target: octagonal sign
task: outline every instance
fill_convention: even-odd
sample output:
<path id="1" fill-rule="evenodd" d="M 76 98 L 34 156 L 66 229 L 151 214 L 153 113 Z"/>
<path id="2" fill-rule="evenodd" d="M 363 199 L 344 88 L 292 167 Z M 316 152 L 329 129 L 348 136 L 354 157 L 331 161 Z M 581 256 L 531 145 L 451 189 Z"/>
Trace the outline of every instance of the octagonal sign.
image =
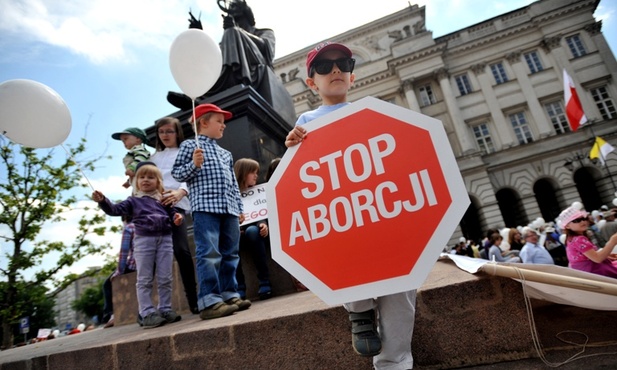
<path id="1" fill-rule="evenodd" d="M 447 243 L 470 203 L 462 178 L 441 121 L 368 96 L 306 124 L 308 135 L 304 142 L 287 150 L 267 187 L 268 210 L 273 258 L 325 302 L 331 305 L 402 292 L 420 287 Z"/>

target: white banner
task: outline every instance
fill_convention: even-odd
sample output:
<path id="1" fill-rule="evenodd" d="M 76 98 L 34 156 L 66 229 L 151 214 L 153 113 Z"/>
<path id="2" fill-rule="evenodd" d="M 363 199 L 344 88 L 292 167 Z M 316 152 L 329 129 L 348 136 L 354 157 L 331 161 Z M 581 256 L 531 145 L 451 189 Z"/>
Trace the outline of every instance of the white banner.
<path id="1" fill-rule="evenodd" d="M 267 218 L 268 217 L 268 213 L 266 197 L 266 190 L 265 188 L 267 183 L 263 183 L 252 187 L 241 193 L 242 201 L 243 199 L 245 221 L 240 225 L 248 225 Z"/>

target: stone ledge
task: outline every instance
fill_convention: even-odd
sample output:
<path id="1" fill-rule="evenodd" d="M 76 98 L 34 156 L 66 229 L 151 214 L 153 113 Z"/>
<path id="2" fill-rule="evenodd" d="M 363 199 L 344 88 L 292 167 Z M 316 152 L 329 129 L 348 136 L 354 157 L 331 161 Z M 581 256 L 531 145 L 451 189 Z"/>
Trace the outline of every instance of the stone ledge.
<path id="1" fill-rule="evenodd" d="M 114 308 L 114 317 L 115 325 L 135 324 L 137 318 L 138 308 L 136 296 L 136 273 L 132 273 L 121 275 L 115 278 L 112 283 L 112 293 Z M 268 262 L 273 296 L 279 296 L 297 292 L 294 284 L 292 276 L 273 260 L 270 258 Z M 184 289 L 177 263 L 174 258 L 173 273 L 172 298 L 172 308 L 177 312 L 181 314 L 191 313 L 185 296 Z M 254 300 L 257 298 L 258 283 L 255 266 L 247 252 L 241 250 L 240 255 L 247 287 L 247 298 Z M 158 296 L 156 292 L 156 281 L 153 287 L 153 301 L 155 305 L 158 301 Z"/>
<path id="2" fill-rule="evenodd" d="M 4 351 L 0 357 L 0 370 L 15 369 L 140 369 L 163 368 L 185 369 L 204 368 L 229 369 L 372 369 L 371 360 L 357 356 L 350 346 L 350 326 L 345 310 L 339 306 L 329 307 L 310 292 L 279 296 L 263 302 L 258 301 L 248 310 L 218 320 L 202 321 L 195 315 L 184 315 L 181 322 L 146 331 L 135 324 L 96 330 Z M 469 274 L 460 270 L 452 262 L 438 261 L 418 294 L 416 322 L 412 345 L 416 369 L 442 369 L 480 366 L 484 364 L 499 364 L 495 368 L 524 369 L 542 369 L 547 367 L 537 357 L 531 338 L 527 313 L 520 284 L 511 279 Z M 578 331 L 589 336 L 588 347 L 614 342 L 617 325 L 617 311 L 597 311 L 533 301 L 533 314 L 542 345 L 548 357 L 564 361 L 580 349 L 557 339 L 556 335 L 564 330 Z M 598 360 L 594 358 L 560 367 L 565 370 L 578 369 Z M 604 359 L 604 368 L 617 368 L 617 357 Z M 519 362 L 526 365 L 516 367 Z"/>

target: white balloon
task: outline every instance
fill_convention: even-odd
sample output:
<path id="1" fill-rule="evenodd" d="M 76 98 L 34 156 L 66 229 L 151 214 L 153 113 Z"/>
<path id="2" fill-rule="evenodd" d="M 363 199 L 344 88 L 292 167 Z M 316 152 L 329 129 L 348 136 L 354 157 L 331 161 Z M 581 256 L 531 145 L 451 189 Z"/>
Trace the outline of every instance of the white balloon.
<path id="1" fill-rule="evenodd" d="M 188 29 L 176 37 L 171 46 L 169 58 L 170 68 L 175 81 L 183 92 L 185 94 L 194 100 L 198 97 L 206 93 L 216 82 L 220 75 L 222 67 L 222 55 L 218 44 L 206 33 L 202 30 L 198 29 Z"/>
<path id="2" fill-rule="evenodd" d="M 615 199 L 614 198 L 612 202 L 613 204 L 613 205 L 617 206 L 617 198 L 616 198 Z"/>
<path id="3" fill-rule="evenodd" d="M 583 208 L 583 204 L 580 202 L 576 201 L 572 203 L 572 207 L 577 210 L 581 210 Z"/>
<path id="4" fill-rule="evenodd" d="M 603 219 L 599 221 L 595 224 L 600 231 L 606 223 L 607 221 Z"/>
<path id="5" fill-rule="evenodd" d="M 567 237 L 565 233 L 563 234 L 561 234 L 559 238 L 560 242 L 565 245 L 566 240 L 566 236 Z"/>
<path id="6" fill-rule="evenodd" d="M 17 143 L 31 148 L 49 148 L 63 143 L 70 133 L 72 122 L 70 112 L 64 101 L 58 93 L 46 85 L 35 81 L 25 79 L 7 80 L 0 84 L 0 133 Z"/>

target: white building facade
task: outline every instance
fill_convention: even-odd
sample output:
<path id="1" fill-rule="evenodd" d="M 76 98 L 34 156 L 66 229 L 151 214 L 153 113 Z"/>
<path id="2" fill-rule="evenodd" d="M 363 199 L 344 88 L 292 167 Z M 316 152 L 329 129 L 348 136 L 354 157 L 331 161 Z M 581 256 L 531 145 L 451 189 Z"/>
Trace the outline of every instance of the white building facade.
<path id="1" fill-rule="evenodd" d="M 527 6 L 438 38 L 425 28 L 425 8 L 415 5 L 329 39 L 349 46 L 356 60 L 355 82 L 348 95 L 351 102 L 370 95 L 438 119 L 443 123 L 465 181 L 471 205 L 449 243 L 453 246 L 461 235 L 479 241 L 489 228 L 525 226 L 539 216 L 550 222 L 565 208 L 575 201 L 581 201 L 588 211 L 611 204 L 615 197 L 617 174 L 617 153 L 610 153 L 605 167 L 587 158 L 597 135 L 617 148 L 617 113 L 615 103 L 617 96 L 617 63 L 601 31 L 601 24 L 592 16 L 600 0 L 540 0 Z M 320 97 L 306 86 L 306 54 L 312 49 L 312 45 L 274 61 L 274 69 L 291 95 L 298 115 L 321 105 Z M 563 72 L 564 68 L 574 81 L 586 115 L 591 123 L 571 132 L 565 115 Z"/>

